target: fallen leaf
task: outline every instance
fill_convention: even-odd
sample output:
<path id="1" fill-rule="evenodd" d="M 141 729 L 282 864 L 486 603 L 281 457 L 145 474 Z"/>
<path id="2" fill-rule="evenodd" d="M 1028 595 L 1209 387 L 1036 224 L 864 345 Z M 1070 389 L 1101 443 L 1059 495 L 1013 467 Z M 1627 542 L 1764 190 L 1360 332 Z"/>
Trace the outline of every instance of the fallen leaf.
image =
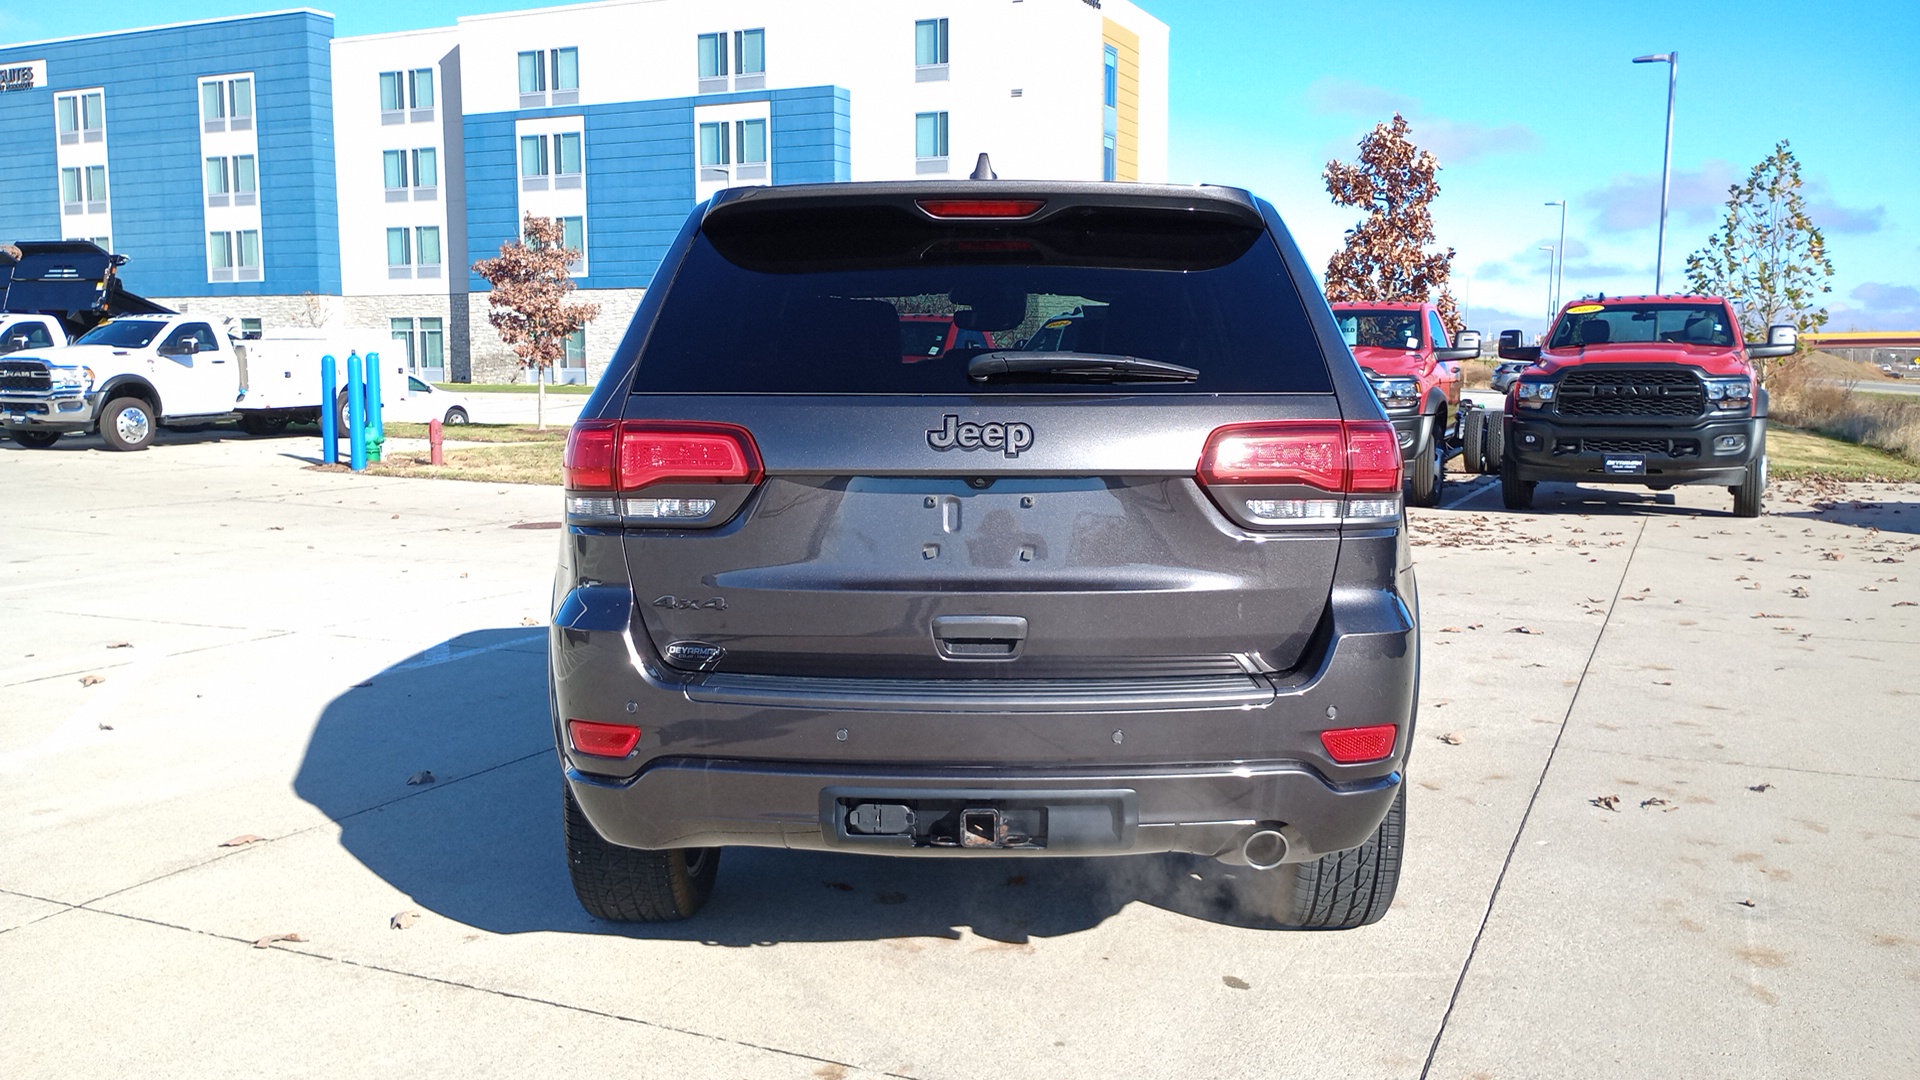
<path id="1" fill-rule="evenodd" d="M 110 650 L 128 648 L 132 648 L 132 642 L 122 641 L 109 644 L 106 647 Z"/>
<path id="2" fill-rule="evenodd" d="M 412 910 L 403 910 L 390 917 L 390 929 L 403 930 L 410 929 L 421 916 L 419 911 Z"/>
<path id="3" fill-rule="evenodd" d="M 1898 601 L 1891 606 L 1896 607 L 1909 607 L 1920 606 L 1920 602 L 1910 601 Z"/>
<path id="4" fill-rule="evenodd" d="M 1464 736 L 1457 732 L 1450 732 L 1437 736 L 1438 741 L 1441 741 L 1449 745 L 1461 745 L 1464 741 Z"/>
<path id="5" fill-rule="evenodd" d="M 1222 977 L 1223 984 L 1230 988 L 1241 990 L 1246 990 L 1251 988 L 1249 983 L 1235 976 L 1228 975 Z"/>
<path id="6" fill-rule="evenodd" d="M 225 841 L 217 846 L 224 848 L 239 847 L 263 841 L 267 838 L 253 834 L 242 834 Z"/>
<path id="7" fill-rule="evenodd" d="M 1442 633 L 1458 633 L 1462 632 L 1462 628 L 1455 626 L 1441 627 L 1437 632 Z"/>
<path id="8" fill-rule="evenodd" d="M 1610 795 L 1593 798 L 1589 800 L 1590 805 L 1616 812 L 1620 797 L 1616 795 Z"/>
<path id="9" fill-rule="evenodd" d="M 1654 806 L 1665 806 L 1669 805 L 1668 801 L 1662 798 L 1656 797 L 1651 797 L 1640 802 L 1639 805 L 1642 809 Z"/>
<path id="10" fill-rule="evenodd" d="M 1762 784 L 1750 786 L 1748 790 L 1755 792 L 1763 793 L 1775 785 L 1768 783 L 1762 783 Z"/>
<path id="11" fill-rule="evenodd" d="M 82 677 L 80 681 L 83 687 L 89 687 L 102 683 L 106 680 L 104 676 L 96 674 L 89 674 Z"/>
<path id="12" fill-rule="evenodd" d="M 1738 905 L 1749 908 L 1753 908 L 1757 906 L 1755 902 L 1750 899 L 1744 899 L 1735 901 Z"/>
<path id="13" fill-rule="evenodd" d="M 267 948 L 278 942 L 302 943 L 307 940 L 300 933 L 289 933 L 273 934 L 256 940 L 253 944 L 253 948 L 262 949 Z"/>
<path id="14" fill-rule="evenodd" d="M 437 778 L 429 770 L 423 770 L 407 778 L 406 784 L 410 786 L 423 785 L 437 783 Z"/>
<path id="15" fill-rule="evenodd" d="M 114 726 L 103 722 L 97 724 L 98 730 L 106 731 L 110 731 L 114 730 Z"/>
<path id="16" fill-rule="evenodd" d="M 1797 586 L 1790 590 L 1789 595 L 1795 598 L 1809 598 L 1811 594 L 1807 588 L 1801 586 Z"/>
<path id="17" fill-rule="evenodd" d="M 1541 629 L 1523 625 L 1511 628 L 1508 632 L 1532 635 L 1539 635 L 1545 633 Z"/>

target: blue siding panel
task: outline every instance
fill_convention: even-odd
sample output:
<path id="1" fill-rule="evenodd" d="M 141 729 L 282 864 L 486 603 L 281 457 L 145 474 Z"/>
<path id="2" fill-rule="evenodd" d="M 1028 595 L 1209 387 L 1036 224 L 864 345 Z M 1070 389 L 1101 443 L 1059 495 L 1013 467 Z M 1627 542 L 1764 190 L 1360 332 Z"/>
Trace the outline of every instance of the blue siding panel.
<path id="1" fill-rule="evenodd" d="M 494 256 L 503 244 L 518 238 L 518 170 L 515 123 L 521 119 L 579 115 L 585 117 L 588 276 L 578 280 L 580 288 L 648 288 L 660 261 L 696 203 L 695 106 L 769 101 L 774 184 L 848 181 L 851 175 L 849 91 L 826 86 L 588 106 L 467 115 L 465 119 L 466 183 L 470 245 L 466 263 Z M 483 293 L 489 286 L 478 275 L 470 275 L 470 289 Z"/>
<path id="2" fill-rule="evenodd" d="M 330 18 L 311 12 L 291 12 L 0 50 L 0 62 L 45 58 L 52 91 L 104 87 L 114 248 L 133 259 L 125 278 L 136 292 L 159 296 L 215 296 L 341 292 L 336 195 L 334 178 Z M 262 223 L 263 281 L 211 284 L 207 278 L 199 132 L 199 76 L 253 71 Z M 57 238 L 60 232 L 52 92 L 34 91 L 0 96 L 0 135 L 8 151 L 0 160 L 0 191 L 46 192 L 46 198 L 0 199 L 0 239 Z"/>

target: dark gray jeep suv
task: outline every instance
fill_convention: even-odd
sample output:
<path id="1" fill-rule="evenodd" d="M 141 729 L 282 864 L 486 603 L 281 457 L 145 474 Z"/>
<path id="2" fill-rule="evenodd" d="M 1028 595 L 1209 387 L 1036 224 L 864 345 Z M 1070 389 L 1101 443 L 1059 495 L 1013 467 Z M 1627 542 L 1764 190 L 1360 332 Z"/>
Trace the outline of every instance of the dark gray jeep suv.
<path id="1" fill-rule="evenodd" d="M 1269 205 L 1233 188 L 981 181 L 729 189 L 696 210 L 676 240 L 567 444 L 565 533 L 551 619 L 551 699 L 565 778 L 565 831 L 574 886 L 588 912 L 610 920 L 667 920 L 693 915 L 711 892 L 722 848 L 739 845 L 948 857 L 1193 853 L 1256 868 L 1248 888 L 1271 923 L 1352 928 L 1381 918 L 1397 883 L 1419 665 L 1415 586 L 1403 518 L 1399 444 L 1288 232 Z M 949 316 L 964 334 L 937 356 L 901 346 L 908 315 Z"/>

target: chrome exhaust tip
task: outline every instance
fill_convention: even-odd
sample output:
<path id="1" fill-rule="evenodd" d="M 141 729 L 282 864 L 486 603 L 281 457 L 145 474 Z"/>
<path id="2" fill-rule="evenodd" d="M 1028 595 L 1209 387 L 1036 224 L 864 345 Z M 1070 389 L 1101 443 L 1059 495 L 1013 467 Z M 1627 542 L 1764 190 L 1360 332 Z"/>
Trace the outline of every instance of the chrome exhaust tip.
<path id="1" fill-rule="evenodd" d="M 1250 833 L 1242 844 L 1241 855 L 1247 865 L 1253 869 L 1266 870 L 1274 869 L 1284 862 L 1289 850 L 1289 844 L 1283 833 L 1276 829 L 1263 828 Z"/>

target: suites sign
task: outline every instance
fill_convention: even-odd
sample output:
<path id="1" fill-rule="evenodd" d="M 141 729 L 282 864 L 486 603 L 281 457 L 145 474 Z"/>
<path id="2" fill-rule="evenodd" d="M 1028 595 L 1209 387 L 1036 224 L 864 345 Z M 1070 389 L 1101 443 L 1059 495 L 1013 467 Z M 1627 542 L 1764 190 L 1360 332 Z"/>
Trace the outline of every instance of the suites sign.
<path id="1" fill-rule="evenodd" d="M 0 93 L 38 89 L 47 85 L 47 68 L 45 59 L 20 62 L 0 62 Z"/>

